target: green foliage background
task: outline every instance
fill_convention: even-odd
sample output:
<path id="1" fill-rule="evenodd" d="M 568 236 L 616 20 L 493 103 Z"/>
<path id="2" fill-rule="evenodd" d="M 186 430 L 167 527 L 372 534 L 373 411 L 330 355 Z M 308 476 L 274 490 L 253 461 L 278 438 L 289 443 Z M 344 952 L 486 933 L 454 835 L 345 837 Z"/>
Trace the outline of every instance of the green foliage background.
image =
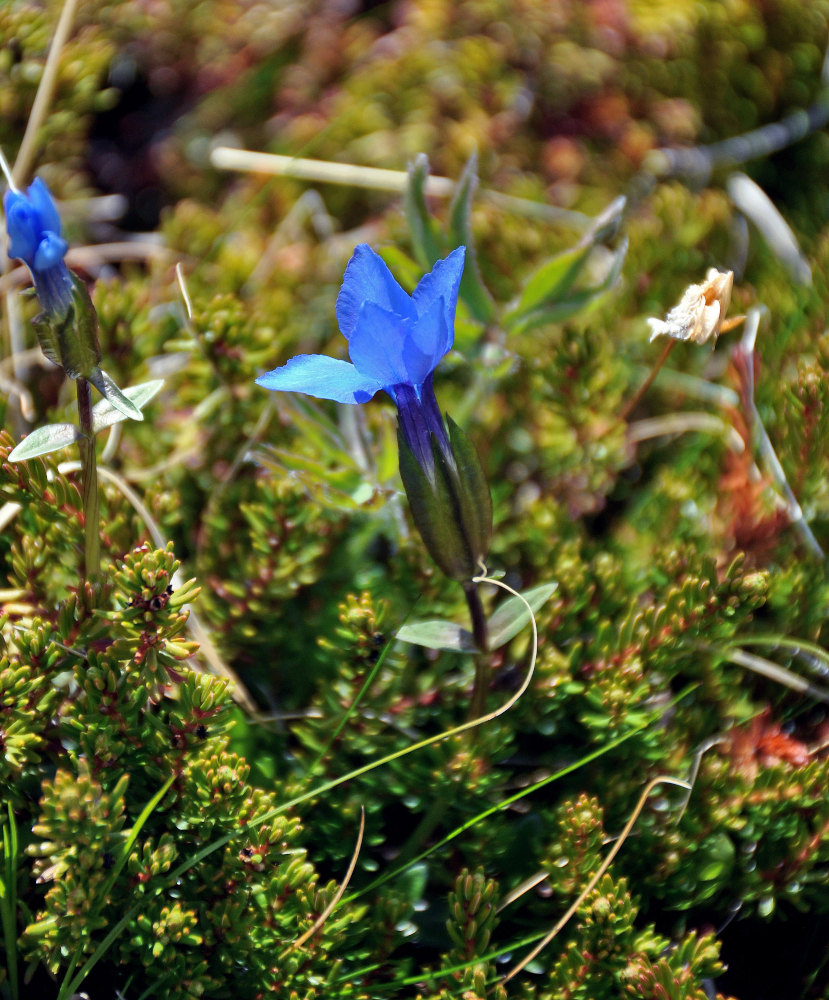
<path id="1" fill-rule="evenodd" d="M 747 400 L 736 331 L 705 347 L 681 343 L 632 415 L 621 415 L 661 349 L 648 343 L 646 316 L 662 316 L 710 266 L 736 271 L 732 314 L 765 306 L 752 368 L 758 415 L 818 543 L 829 547 L 827 278 L 829 137 L 820 129 L 780 153 L 741 166 L 771 197 L 798 235 L 813 281 L 802 285 L 727 195 L 728 163 L 696 178 L 659 175 L 654 150 L 719 142 L 827 100 L 820 71 L 829 35 L 829 4 L 821 0 L 551 3 L 546 0 L 399 0 L 382 4 L 168 0 L 81 3 L 38 143 L 37 169 L 61 201 L 74 266 L 91 281 L 106 369 L 121 386 L 165 378 L 142 423 L 122 423 L 99 437 L 105 570 L 101 584 L 80 590 L 80 499 L 72 452 L 9 464 L 12 445 L 36 425 L 73 418 L 71 385 L 33 350 L 13 357 L 7 338 L 0 367 L 0 498 L 3 619 L 0 667 L 2 996 L 173 997 L 379 998 L 383 997 L 660 998 L 828 997 L 827 575 L 787 511 Z M 354 244 L 370 241 L 409 290 L 437 255 L 464 241 L 476 249 L 459 310 L 456 349 L 437 373 L 438 400 L 477 444 L 494 496 L 495 530 L 489 564 L 516 588 L 558 584 L 538 615 L 539 657 L 530 689 L 505 716 L 368 771 L 370 764 L 464 721 L 472 683 L 471 658 L 392 641 L 402 623 L 439 617 L 465 624 L 462 591 L 433 568 L 408 518 L 398 479 L 394 411 L 386 400 L 353 409 L 263 392 L 252 379 L 297 353 L 345 354 L 334 318 L 335 295 Z M 434 174 L 458 180 L 476 155 L 479 191 L 453 203 L 383 192 L 215 170 L 208 156 L 213 143 L 402 171 L 424 152 Z M 60 5 L 10 0 L 0 5 L 0 146 L 13 162 L 39 82 Z M 695 777 L 691 796 L 666 785 L 649 797 L 629 839 L 559 936 L 515 979 L 499 981 L 578 897 L 655 776 Z M 490 708 L 505 702 L 528 670 L 527 629 L 496 653 Z M 350 886 L 321 929 L 307 936 L 338 892 L 365 810 L 365 835 Z M 90 196 L 117 191 L 132 199 L 125 219 L 96 219 Z M 34 348 L 35 302 L 22 298 L 22 348 Z M 770 678 L 746 668 L 746 653 L 792 673 Z M 623 193 L 627 208 L 604 228 L 590 223 Z M 194 310 L 188 318 L 172 268 L 180 261 Z M 153 233 L 118 249 L 133 227 Z"/>

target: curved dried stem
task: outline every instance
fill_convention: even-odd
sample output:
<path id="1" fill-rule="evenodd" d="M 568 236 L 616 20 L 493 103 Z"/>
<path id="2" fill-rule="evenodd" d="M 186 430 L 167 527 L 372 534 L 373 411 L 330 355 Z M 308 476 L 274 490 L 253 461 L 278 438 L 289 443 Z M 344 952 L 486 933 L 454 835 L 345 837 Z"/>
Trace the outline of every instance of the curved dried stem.
<path id="1" fill-rule="evenodd" d="M 300 947 L 315 934 L 320 930 L 343 896 L 355 869 L 361 848 L 365 825 L 365 808 L 361 806 L 361 818 L 356 845 L 348 869 L 340 886 L 331 901 L 311 928 L 289 946 L 279 957 L 283 957 L 291 951 Z"/>
<path id="2" fill-rule="evenodd" d="M 498 905 L 496 912 L 499 913 L 537 886 L 545 881 L 548 877 L 548 872 L 543 870 L 536 873 L 523 881 L 505 896 Z"/>
<path id="3" fill-rule="evenodd" d="M 687 789 L 691 787 L 687 781 L 666 776 L 660 776 L 649 782 L 615 844 L 604 861 L 590 879 L 575 901 L 547 935 L 503 978 L 502 982 L 506 983 L 513 978 L 529 964 L 558 934 L 568 922 L 610 866 L 633 828 L 652 790 L 660 784 L 670 784 Z"/>
<path id="4" fill-rule="evenodd" d="M 627 434 L 629 442 L 636 443 L 658 437 L 696 431 L 708 432 L 724 436 L 731 450 L 741 454 L 745 449 L 745 443 L 734 427 L 725 420 L 715 414 L 696 411 L 683 411 L 635 421 L 629 425 Z"/>

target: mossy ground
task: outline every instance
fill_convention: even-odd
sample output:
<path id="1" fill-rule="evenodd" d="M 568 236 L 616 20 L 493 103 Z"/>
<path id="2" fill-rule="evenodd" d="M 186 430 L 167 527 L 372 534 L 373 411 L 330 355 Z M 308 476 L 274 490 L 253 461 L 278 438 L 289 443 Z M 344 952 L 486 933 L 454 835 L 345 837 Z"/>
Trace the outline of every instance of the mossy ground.
<path id="1" fill-rule="evenodd" d="M 4 459 L 27 430 L 72 417 L 73 386 L 33 349 L 34 301 L 17 299 L 1 361 L 2 503 L 3 646 L 0 650 L 2 996 L 189 997 L 382 998 L 386 997 L 659 998 L 829 997 L 828 578 L 782 491 L 787 482 L 819 546 L 829 549 L 828 134 L 819 129 L 777 153 L 689 178 L 655 173 L 655 150 L 720 142 L 825 101 L 821 71 L 829 24 L 826 0 L 551 3 L 547 0 L 397 0 L 383 4 L 171 0 L 161 3 L 80 3 L 37 143 L 36 168 L 60 200 L 74 266 L 91 284 L 106 369 L 122 387 L 164 377 L 141 422 L 124 422 L 101 435 L 103 576 L 95 587 L 80 588 L 81 504 L 71 450 L 19 464 Z M 333 307 L 352 247 L 367 240 L 409 290 L 428 266 L 430 251 L 474 244 L 479 281 L 463 287 L 454 347 L 436 376 L 438 400 L 476 443 L 491 486 L 496 521 L 488 567 L 516 589 L 558 585 L 538 614 L 539 656 L 529 690 L 499 719 L 368 771 L 368 765 L 464 722 L 474 676 L 471 657 L 392 641 L 402 624 L 440 617 L 466 624 L 462 590 L 435 570 L 411 524 L 398 478 L 394 410 L 386 399 L 356 409 L 265 392 L 252 380 L 297 353 L 345 354 Z M 220 144 L 400 171 L 425 152 L 433 174 L 458 179 L 475 153 L 480 187 L 468 207 L 429 197 L 429 217 L 397 193 L 215 169 L 210 147 Z M 680 344 L 633 413 L 624 412 L 662 347 L 648 342 L 647 316 L 663 316 L 710 267 L 735 270 L 732 315 L 764 307 L 753 358 L 738 352 L 739 329 L 706 346 Z M 61 5 L 10 0 L 0 5 L 0 147 L 15 160 Z M 728 181 L 735 169 L 750 174 L 793 227 L 813 279 L 803 284 L 731 200 Z M 499 982 L 549 930 L 598 870 L 652 778 L 694 778 L 691 793 L 663 784 L 647 800 L 630 836 L 559 936 L 512 980 Z M 529 669 L 529 628 L 496 651 L 488 708 L 508 701 Z M 363 809 L 366 829 L 350 886 L 318 931 L 354 850 Z M 614 223 L 577 248 L 590 222 L 621 194 L 628 202 Z M 188 317 L 173 268 L 179 261 L 193 310 Z M 123 196 L 114 217 L 93 195 Z M 558 284 L 539 269 L 558 255 Z M 493 587 L 483 594 L 492 611 L 504 601 Z"/>

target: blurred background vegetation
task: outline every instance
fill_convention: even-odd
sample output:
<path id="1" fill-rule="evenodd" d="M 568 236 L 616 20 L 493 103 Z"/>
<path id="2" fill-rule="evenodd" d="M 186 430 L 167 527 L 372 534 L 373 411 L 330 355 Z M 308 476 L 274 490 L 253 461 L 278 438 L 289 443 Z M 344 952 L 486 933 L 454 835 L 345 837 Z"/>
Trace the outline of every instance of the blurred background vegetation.
<path id="1" fill-rule="evenodd" d="M 3 996 L 118 997 L 353 997 L 690 998 L 829 997 L 829 746 L 826 562 L 804 538 L 787 486 L 821 548 L 829 547 L 827 269 L 829 264 L 828 3 L 823 0 L 270 0 L 92 0 L 78 5 L 33 164 L 60 201 L 73 267 L 91 282 L 106 368 L 121 386 L 165 378 L 142 423 L 118 424 L 100 438 L 105 583 L 78 594 L 81 536 L 73 453 L 2 466 L 3 647 L 0 662 Z M 475 248 L 475 270 L 461 297 L 455 348 L 436 376 L 438 400 L 477 444 L 492 487 L 496 525 L 489 567 L 518 589 L 557 584 L 538 616 L 540 651 L 532 686 L 506 716 L 333 787 L 337 778 L 464 721 L 473 677 L 469 657 L 391 641 L 405 620 L 465 619 L 461 589 L 436 573 L 408 519 L 397 474 L 394 411 L 384 398 L 356 409 L 261 391 L 252 379 L 297 353 L 345 354 L 333 307 L 352 247 L 369 241 L 409 291 L 436 256 L 462 241 Z M 72 418 L 72 388 L 38 353 L 30 322 L 37 310 L 10 266 L 5 275 L 0 458 L 35 425 Z M 735 272 L 732 314 L 762 310 L 754 351 L 736 330 L 709 345 L 679 344 L 644 399 L 624 413 L 662 348 L 648 342 L 647 316 L 663 316 L 711 266 Z M 61 3 L 0 2 L 0 146 L 13 163 L 35 99 Z M 424 153 L 434 176 L 473 180 L 466 200 L 401 193 L 219 169 L 211 155 L 219 145 L 404 172 Z M 597 870 L 651 778 L 691 776 L 692 794 L 660 785 L 609 869 L 559 936 L 505 987 L 497 982 L 558 919 Z M 491 709 L 516 690 L 528 667 L 528 629 L 496 652 Z M 366 834 L 348 890 L 321 930 L 301 942 L 332 900 L 353 852 L 363 808 Z M 732 140 L 782 121 L 779 148 Z M 189 316 L 173 268 L 179 262 L 193 308 Z M 777 236 L 785 219 L 798 243 Z"/>

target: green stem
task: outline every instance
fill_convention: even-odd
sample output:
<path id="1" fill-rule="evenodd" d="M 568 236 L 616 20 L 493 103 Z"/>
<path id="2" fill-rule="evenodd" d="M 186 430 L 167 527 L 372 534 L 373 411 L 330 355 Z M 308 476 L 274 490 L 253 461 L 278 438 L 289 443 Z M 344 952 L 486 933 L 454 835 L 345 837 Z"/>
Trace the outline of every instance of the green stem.
<path id="1" fill-rule="evenodd" d="M 471 619 L 473 636 L 478 652 L 475 656 L 475 672 L 474 683 L 468 718 L 475 721 L 486 713 L 486 701 L 491 679 L 491 659 L 490 655 L 487 623 L 477 584 L 469 580 L 463 584 Z M 398 866 L 406 865 L 438 826 L 452 800 L 450 796 L 444 793 L 436 798 L 404 845 L 397 859 Z"/>
<path id="2" fill-rule="evenodd" d="M 464 583 L 464 591 L 470 614 L 473 636 L 478 652 L 475 657 L 475 677 L 469 715 L 470 720 L 484 716 L 486 709 L 486 701 L 491 679 L 491 662 L 487 624 L 477 585 L 472 580 Z"/>
<path id="3" fill-rule="evenodd" d="M 440 823 L 452 798 L 444 792 L 435 799 L 403 846 L 400 853 L 395 860 L 396 865 L 401 869 L 409 864 Z"/>
<path id="4" fill-rule="evenodd" d="M 100 564 L 100 544 L 99 533 L 100 523 L 95 441 L 93 427 L 91 385 L 85 378 L 77 378 L 78 411 L 81 434 L 79 445 L 82 474 L 82 503 L 85 533 L 83 583 L 94 581 L 99 574 Z"/>

